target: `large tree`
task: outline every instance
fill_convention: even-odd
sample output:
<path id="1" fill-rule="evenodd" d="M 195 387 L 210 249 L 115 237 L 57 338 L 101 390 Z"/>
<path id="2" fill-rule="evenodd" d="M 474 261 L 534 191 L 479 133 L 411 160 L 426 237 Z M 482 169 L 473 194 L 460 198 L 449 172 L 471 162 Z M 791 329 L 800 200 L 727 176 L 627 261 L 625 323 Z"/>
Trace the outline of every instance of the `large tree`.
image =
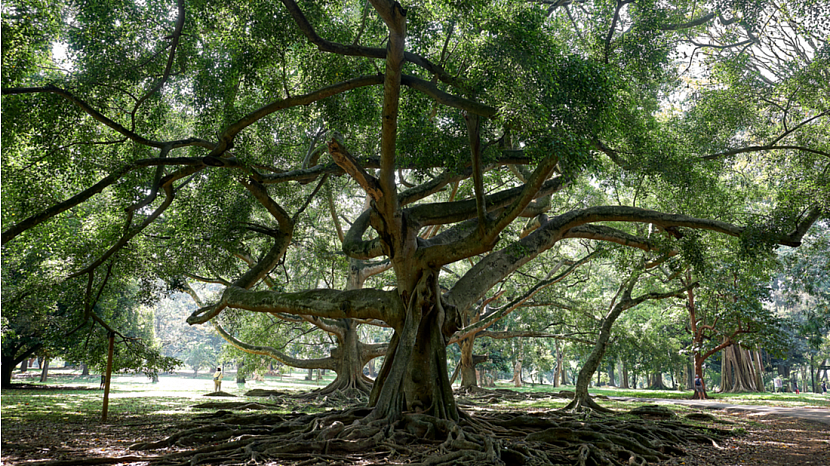
<path id="1" fill-rule="evenodd" d="M 762 248 L 772 244 L 798 245 L 811 224 L 827 215 L 827 53 L 825 24 L 812 15 L 811 2 L 720 5 L 682 1 L 670 6 L 647 1 L 429 3 L 405 5 L 388 1 L 310 3 L 177 2 L 175 7 L 155 1 L 115 6 L 95 2 L 35 8 L 22 0 L 4 11 L 4 32 L 20 34 L 39 20 L 60 26 L 42 30 L 45 40 L 4 42 L 3 79 L 3 245 L 29 244 L 65 234 L 57 227 L 76 220 L 98 235 L 98 243 L 67 259 L 68 279 L 94 279 L 107 264 L 152 256 L 157 274 L 179 273 L 186 267 L 217 267 L 216 252 L 256 236 L 260 246 L 255 266 L 235 274 L 218 301 L 195 311 L 188 322 L 205 323 L 229 308 L 330 319 L 381 320 L 395 330 L 366 411 L 353 413 L 320 431 L 321 439 L 339 438 L 345 449 L 378 445 L 377 434 L 393 424 L 424 436 L 450 435 L 451 447 L 470 451 L 469 458 L 495 461 L 501 451 L 471 423 L 466 435 L 453 427 L 463 416 L 453 398 L 446 366 L 446 345 L 456 332 L 465 333 L 463 316 L 499 282 L 558 243 L 575 238 L 613 242 L 650 251 L 669 251 L 664 235 L 646 236 L 642 224 L 680 238 L 690 229 L 743 238 L 748 247 Z M 309 206 L 319 206 L 319 188 L 337 182 L 337 203 L 347 204 L 350 226 L 343 239 L 342 252 L 357 261 L 386 257 L 393 277 L 383 288 L 347 289 L 269 290 L 257 285 L 285 256 Z M 37 67 L 54 50 L 65 44 L 68 58 L 64 71 Z M 616 185 L 634 194 L 609 202 L 584 194 Z M 440 276 L 447 266 L 473 262 L 444 292 Z M 521 237 L 522 223 L 535 216 L 534 230 Z M 689 67 L 684 71 L 672 61 L 687 55 Z M 461 196 L 445 192 L 455 183 L 463 183 Z M 366 211 L 356 186 L 371 198 Z M 754 186 L 770 187 L 762 197 Z M 347 173 L 347 181 L 329 179 Z"/>

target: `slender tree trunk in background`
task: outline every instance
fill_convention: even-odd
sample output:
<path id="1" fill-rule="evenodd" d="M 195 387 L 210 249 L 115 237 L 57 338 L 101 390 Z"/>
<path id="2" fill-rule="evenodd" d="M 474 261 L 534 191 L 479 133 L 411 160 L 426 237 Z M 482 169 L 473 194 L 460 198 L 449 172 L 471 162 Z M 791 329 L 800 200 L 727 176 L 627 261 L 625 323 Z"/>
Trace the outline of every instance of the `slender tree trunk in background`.
<path id="1" fill-rule="evenodd" d="M 700 357 L 696 351 L 695 355 L 694 370 L 695 375 L 700 377 L 702 383 L 701 387 L 701 391 L 696 391 L 692 399 L 705 399 L 709 397 L 706 393 L 706 384 L 705 379 L 703 376 L 703 370 L 702 366 L 705 358 Z"/>
<path id="2" fill-rule="evenodd" d="M 478 384 L 477 375 L 475 369 L 473 351 L 474 341 L 473 337 L 463 339 L 460 343 L 461 349 L 460 367 L 461 383 L 461 388 L 469 390 L 477 388 Z"/>
<path id="3" fill-rule="evenodd" d="M 246 379 L 243 374 L 244 361 L 239 361 L 238 365 L 237 363 L 236 382 L 238 384 L 244 384 L 246 383 Z"/>
<path id="4" fill-rule="evenodd" d="M 562 352 L 560 349 L 558 340 L 555 340 L 555 352 L 556 368 L 554 372 L 553 379 L 553 386 L 558 388 L 561 384 L 563 358 Z"/>
<path id="5" fill-rule="evenodd" d="M 82 364 L 82 376 L 88 376 L 90 375 L 89 368 L 87 364 Z"/>
<path id="6" fill-rule="evenodd" d="M 25 373 L 27 371 L 28 367 L 28 359 L 24 359 L 21 363 L 20 371 L 21 373 Z"/>
<path id="7" fill-rule="evenodd" d="M 109 342 L 107 363 L 106 372 L 105 388 L 102 411 L 102 422 L 107 422 L 108 407 L 109 395 L 112 376 L 112 366 L 114 350 L 114 343 L 115 333 L 110 331 L 109 336 Z"/>
<path id="8" fill-rule="evenodd" d="M 514 352 L 513 376 L 512 381 L 515 387 L 522 387 L 522 369 L 523 347 L 523 340 L 519 337 L 517 344 L 518 348 Z"/>
<path id="9" fill-rule="evenodd" d="M 814 354 L 810 354 L 810 363 L 809 370 L 811 379 L 812 391 L 813 393 L 817 393 L 816 387 L 816 383 L 815 372 L 813 372 L 818 370 L 815 367 Z"/>
<path id="10" fill-rule="evenodd" d="M 521 375 L 522 369 L 522 363 L 520 359 L 515 359 L 513 366 L 513 377 L 511 381 L 515 387 L 522 387 L 522 379 Z"/>
<path id="11" fill-rule="evenodd" d="M 621 388 L 626 389 L 630 388 L 629 380 L 628 367 L 627 363 L 623 360 L 621 363 L 621 372 L 620 376 Z"/>
<path id="12" fill-rule="evenodd" d="M 40 381 L 41 383 L 45 383 L 47 381 L 48 375 L 49 362 L 49 358 L 44 358 L 43 361 L 41 373 L 40 377 Z"/>
<path id="13" fill-rule="evenodd" d="M 615 366 L 613 361 L 609 361 L 608 366 L 609 386 L 615 387 L 616 386 L 615 373 Z"/>

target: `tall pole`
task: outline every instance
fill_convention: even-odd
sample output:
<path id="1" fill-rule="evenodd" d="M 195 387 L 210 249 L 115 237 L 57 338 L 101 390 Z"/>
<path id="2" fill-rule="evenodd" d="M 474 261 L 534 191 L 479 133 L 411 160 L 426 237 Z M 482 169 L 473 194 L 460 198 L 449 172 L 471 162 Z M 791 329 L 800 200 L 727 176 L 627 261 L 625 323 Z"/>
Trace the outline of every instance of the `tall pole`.
<path id="1" fill-rule="evenodd" d="M 110 389 L 114 346 L 115 333 L 111 331 L 109 334 L 109 342 L 107 366 L 106 371 L 105 388 L 102 413 L 102 422 L 107 422 L 108 405 L 108 401 Z"/>

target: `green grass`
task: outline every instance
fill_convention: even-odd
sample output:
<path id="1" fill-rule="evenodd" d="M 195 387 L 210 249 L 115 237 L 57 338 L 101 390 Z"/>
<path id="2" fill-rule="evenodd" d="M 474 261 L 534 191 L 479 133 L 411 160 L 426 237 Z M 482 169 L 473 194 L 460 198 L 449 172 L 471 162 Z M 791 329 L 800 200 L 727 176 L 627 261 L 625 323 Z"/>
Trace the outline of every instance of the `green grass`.
<path id="1" fill-rule="evenodd" d="M 306 390 L 323 387 L 335 378 L 331 373 L 319 381 L 305 381 L 306 370 L 281 376 L 266 376 L 263 381 L 248 380 L 246 384 L 235 384 L 235 374 L 226 374 L 221 390 L 240 398 L 216 398 L 203 396 L 213 391 L 212 373 L 203 373 L 194 378 L 191 373 L 181 372 L 175 375 L 160 375 L 158 384 L 143 375 L 120 374 L 113 376 L 110 392 L 108 411 L 108 420 L 113 423 L 124 423 L 139 422 L 145 424 L 167 422 L 173 418 L 193 414 L 192 405 L 212 401 L 257 401 L 243 396 L 248 390 L 257 389 L 291 391 Z M 99 389 L 100 375 L 81 376 L 78 371 L 60 370 L 50 371 L 49 380 L 45 383 L 36 382 L 35 371 L 31 371 L 31 380 L 15 378 L 14 382 L 46 387 L 64 387 L 58 390 L 42 389 L 17 389 L 3 390 L 0 399 L 0 411 L 4 423 L 48 421 L 53 422 L 82 423 L 92 419 L 101 419 L 104 391 Z"/>

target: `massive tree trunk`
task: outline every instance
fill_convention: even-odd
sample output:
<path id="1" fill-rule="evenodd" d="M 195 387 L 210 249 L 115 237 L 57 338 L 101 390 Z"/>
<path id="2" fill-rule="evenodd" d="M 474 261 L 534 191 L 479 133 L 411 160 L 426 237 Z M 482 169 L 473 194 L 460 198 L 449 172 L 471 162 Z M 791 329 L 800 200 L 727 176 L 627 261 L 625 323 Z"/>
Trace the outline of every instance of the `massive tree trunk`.
<path id="1" fill-rule="evenodd" d="M 459 420 L 459 413 L 453 396 L 446 365 L 446 345 L 449 337 L 457 328 L 457 313 L 448 314 L 441 302 L 437 271 L 425 270 L 411 293 L 403 293 L 402 297 L 408 301 L 405 320 L 402 326 L 396 330 L 390 342 L 383 365 L 374 384 L 368 405 L 374 408 L 372 418 L 398 419 L 404 411 L 429 414 L 439 419 Z"/>

